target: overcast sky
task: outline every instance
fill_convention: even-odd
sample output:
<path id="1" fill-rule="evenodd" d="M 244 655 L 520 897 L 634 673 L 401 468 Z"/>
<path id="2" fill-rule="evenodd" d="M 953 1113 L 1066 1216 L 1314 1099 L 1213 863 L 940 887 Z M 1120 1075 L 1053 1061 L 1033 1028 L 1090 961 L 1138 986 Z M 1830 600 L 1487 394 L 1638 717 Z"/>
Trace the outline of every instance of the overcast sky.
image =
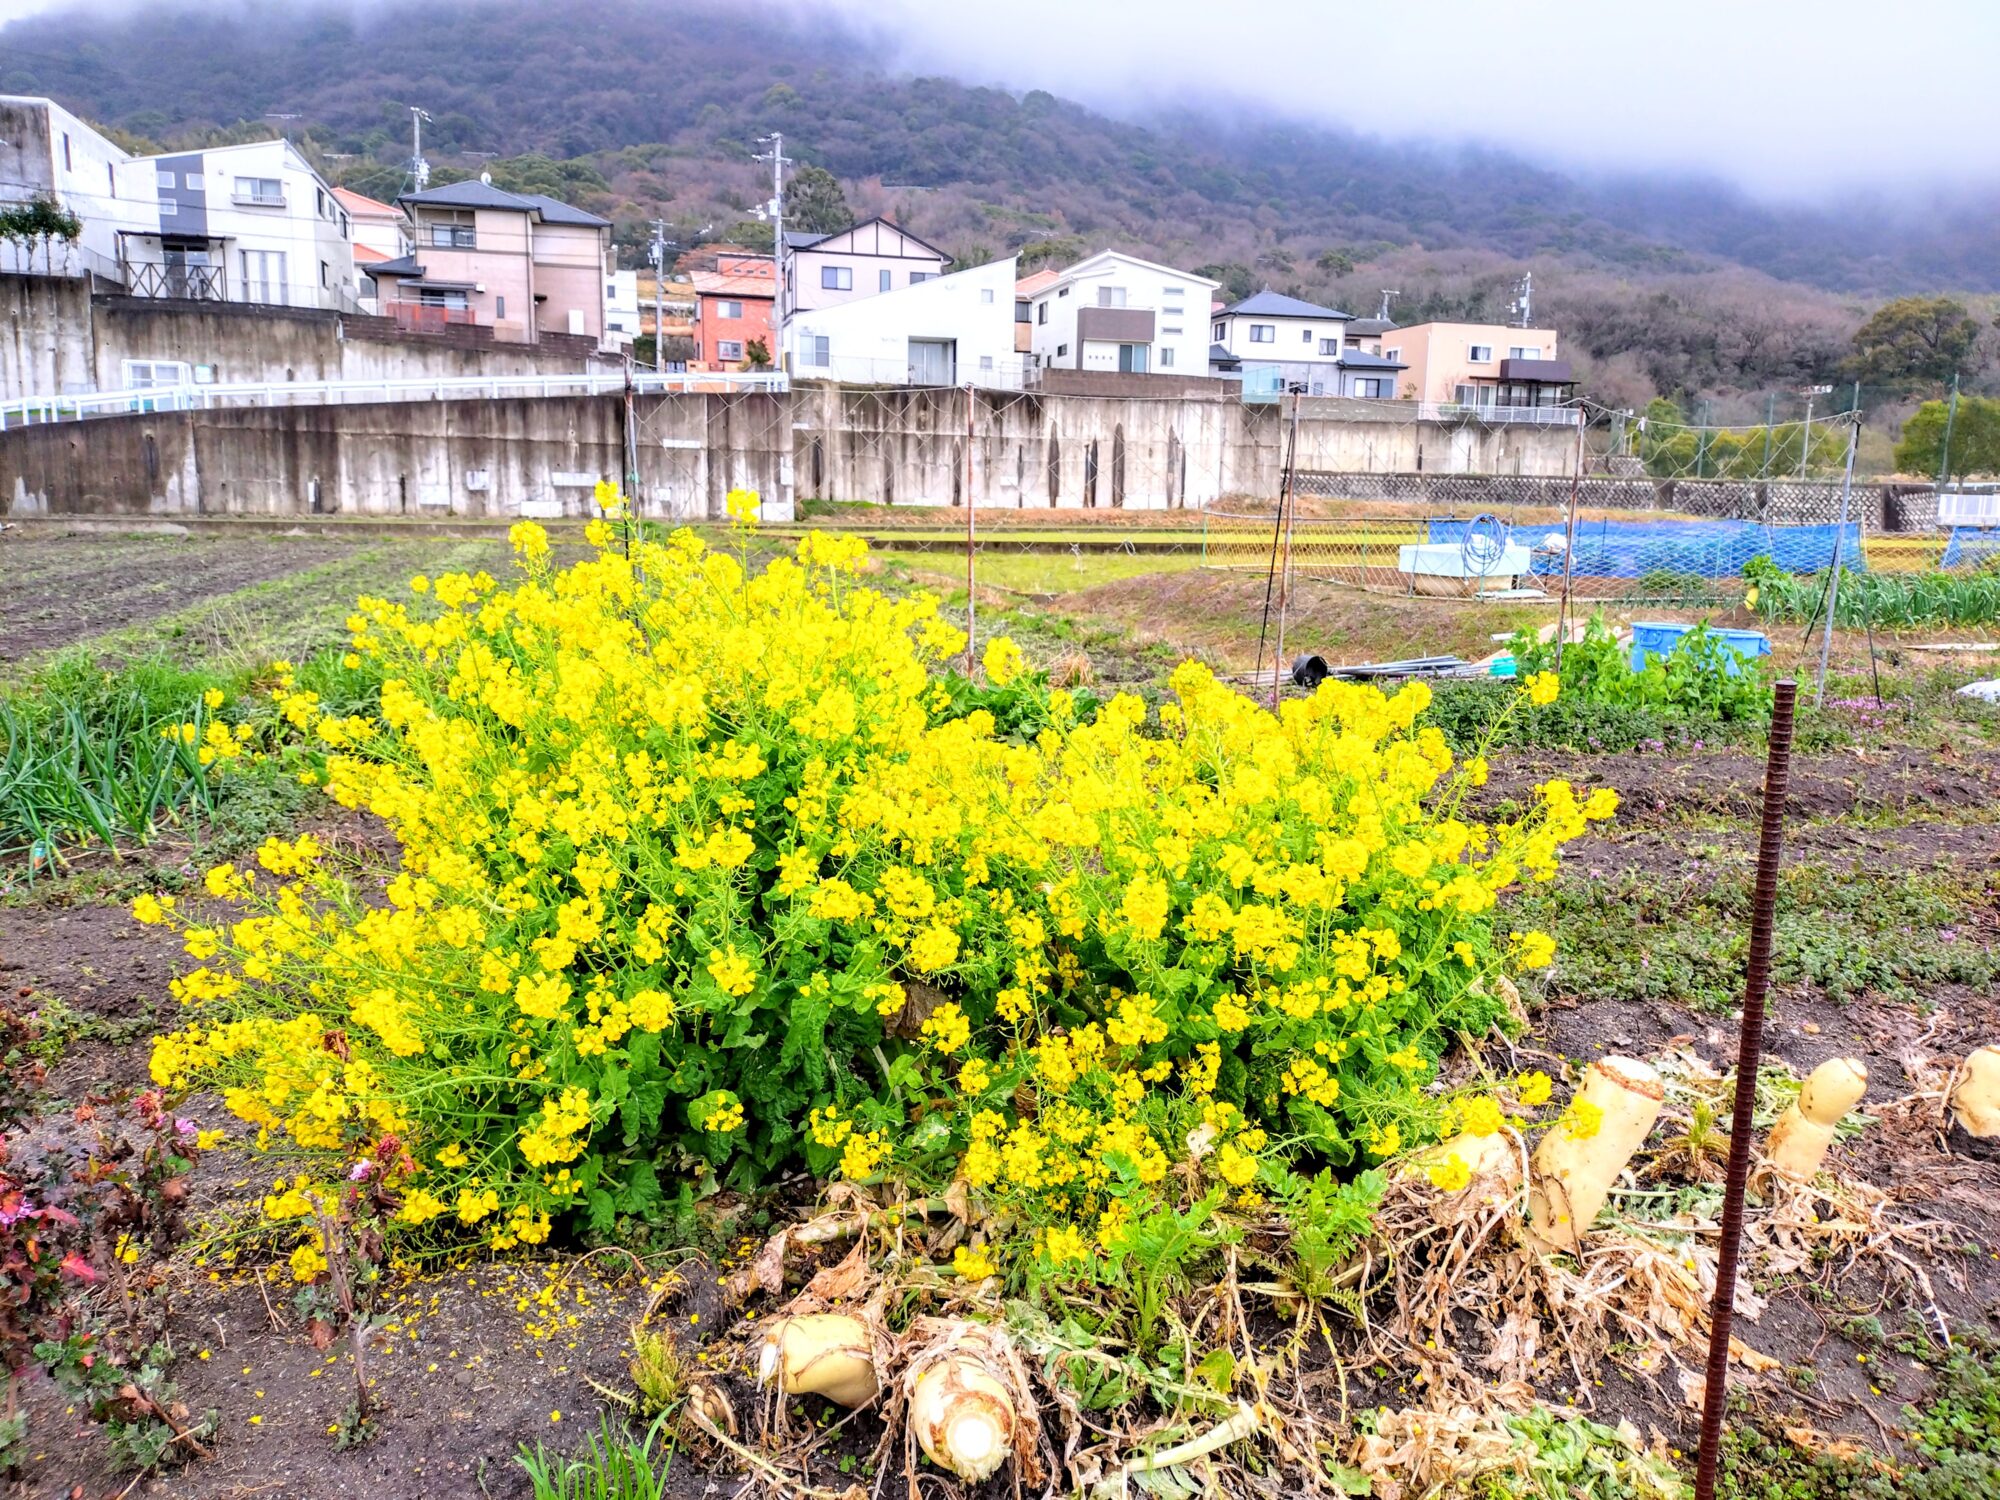
<path id="1" fill-rule="evenodd" d="M 2000 181 L 2000 2 L 1993 0 L 1935 0 L 1904 8 L 1873 0 L 1684 0 L 1639 5 L 1529 6 L 1498 0 L 1273 0 L 1233 5 L 1207 0 L 807 0 L 885 23 L 902 38 L 903 62 L 977 81 L 1046 88 L 1094 104 L 1125 107 L 1235 99 L 1388 137 L 1472 140 L 1538 159 L 1616 170 L 1709 169 L 1765 194 L 1815 195 L 1830 187 L 1958 184 Z"/>
<path id="2" fill-rule="evenodd" d="M 1680 0 L 1642 5 L 1529 7 L 1500 0 L 1272 0 L 1236 5 L 1200 0 L 792 0 L 835 11 L 877 31 L 897 54 L 886 63 L 1021 89 L 1040 87 L 1122 114 L 1175 103 L 1244 104 L 1396 138 L 1478 142 L 1553 163 L 1618 171 L 1685 169 L 1714 172 L 1766 196 L 1813 197 L 1837 187 L 1926 188 L 2000 183 L 2000 0 L 1936 0 L 1902 8 L 1874 0 Z M 65 7 L 65 0 L 0 0 L 0 19 Z M 130 0 L 83 0 L 86 8 Z"/>

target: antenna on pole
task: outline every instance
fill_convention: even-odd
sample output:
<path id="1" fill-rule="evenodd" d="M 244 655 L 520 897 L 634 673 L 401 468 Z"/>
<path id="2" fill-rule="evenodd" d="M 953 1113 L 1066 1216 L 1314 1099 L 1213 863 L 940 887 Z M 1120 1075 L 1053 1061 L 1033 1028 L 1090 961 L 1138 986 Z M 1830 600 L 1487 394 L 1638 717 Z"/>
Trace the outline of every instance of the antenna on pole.
<path id="1" fill-rule="evenodd" d="M 652 222 L 653 236 L 648 248 L 648 260 L 654 269 L 655 284 L 654 369 L 657 374 L 664 369 L 663 351 L 664 341 L 663 304 L 663 285 L 665 277 L 667 241 L 665 237 L 665 219 L 656 218 Z"/>
<path id="2" fill-rule="evenodd" d="M 421 106 L 409 106 L 412 117 L 413 146 L 408 168 L 408 177 L 412 185 L 411 191 L 421 192 L 427 186 L 430 174 L 430 166 L 423 156 L 421 146 L 421 124 L 433 118 Z"/>
<path id="3" fill-rule="evenodd" d="M 786 283 L 786 264 L 784 230 L 784 186 L 783 169 L 793 163 L 782 154 L 783 137 L 780 131 L 758 138 L 760 144 L 767 144 L 769 149 L 755 156 L 754 160 L 770 162 L 772 170 L 772 196 L 758 217 L 768 217 L 774 228 L 774 264 L 776 273 L 773 303 L 772 357 L 779 370 L 786 369 L 785 339 Z"/>
<path id="4" fill-rule="evenodd" d="M 1517 313 L 1520 320 L 1518 326 L 1525 328 L 1531 326 L 1532 290 L 1532 271 L 1525 271 L 1515 286 L 1516 299 L 1510 304 L 1510 312 Z"/>

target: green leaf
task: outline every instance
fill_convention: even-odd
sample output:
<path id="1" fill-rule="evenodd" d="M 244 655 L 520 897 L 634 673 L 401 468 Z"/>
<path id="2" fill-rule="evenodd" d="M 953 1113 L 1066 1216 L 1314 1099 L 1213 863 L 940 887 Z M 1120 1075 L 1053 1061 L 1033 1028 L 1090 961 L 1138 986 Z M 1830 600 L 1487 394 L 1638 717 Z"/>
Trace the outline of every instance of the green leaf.
<path id="1" fill-rule="evenodd" d="M 625 1186 L 618 1199 L 618 1208 L 625 1213 L 649 1219 L 663 1198 L 656 1170 L 650 1158 L 640 1158 L 628 1170 Z"/>
<path id="2" fill-rule="evenodd" d="M 602 1188 L 591 1190 L 586 1199 L 590 1228 L 600 1232 L 610 1230 L 615 1222 L 617 1207 L 616 1201 L 610 1192 Z"/>

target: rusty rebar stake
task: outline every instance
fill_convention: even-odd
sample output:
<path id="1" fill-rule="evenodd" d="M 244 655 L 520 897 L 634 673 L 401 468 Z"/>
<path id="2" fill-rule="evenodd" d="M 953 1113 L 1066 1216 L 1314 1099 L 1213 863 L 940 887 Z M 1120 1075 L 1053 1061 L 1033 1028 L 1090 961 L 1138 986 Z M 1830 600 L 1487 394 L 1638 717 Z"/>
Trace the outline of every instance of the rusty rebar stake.
<path id="1" fill-rule="evenodd" d="M 1766 768 L 1758 861 L 1737 1064 L 1719 1254 L 1710 1317 L 1711 1325 L 1695 1491 L 1696 1500 L 1713 1500 L 1715 1493 L 1747 1180 L 1751 1162 L 1754 1103 L 1762 1050 L 1766 1000 L 1772 959 L 1775 912 L 1797 688 L 1792 679 L 1776 683 Z"/>

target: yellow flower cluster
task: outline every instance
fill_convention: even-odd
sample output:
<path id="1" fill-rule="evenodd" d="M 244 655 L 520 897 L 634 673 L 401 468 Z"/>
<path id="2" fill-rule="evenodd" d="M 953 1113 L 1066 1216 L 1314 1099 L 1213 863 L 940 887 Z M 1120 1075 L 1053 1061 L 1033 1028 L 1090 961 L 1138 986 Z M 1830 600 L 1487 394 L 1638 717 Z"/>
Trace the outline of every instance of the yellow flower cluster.
<path id="1" fill-rule="evenodd" d="M 961 1176 L 995 1210 L 1034 1231 L 1033 1253 L 1074 1272 L 1118 1253 L 1128 1224 L 1193 1192 L 1243 1202 L 1282 1187 L 1293 1160 L 1359 1163 L 1439 1130 L 1444 1108 L 1425 1091 L 1448 1037 L 1505 1021 L 1487 976 L 1549 961 L 1547 936 L 1495 928 L 1508 888 L 1553 874 L 1560 846 L 1616 804 L 1551 781 L 1520 820 L 1488 825 L 1463 818 L 1454 789 L 1478 778 L 1421 719 L 1430 693 L 1331 683 L 1274 716 L 1189 663 L 1156 718 L 1128 694 L 1088 716 L 1037 684 L 1012 641 L 989 641 L 983 665 L 992 687 L 1047 698 L 1033 736 L 1005 738 L 985 708 L 954 714 L 935 674 L 965 643 L 929 595 L 892 597 L 863 586 L 861 542 L 815 533 L 756 575 L 688 532 L 623 541 L 558 572 L 542 529 L 525 521 L 510 533 L 524 576 L 506 589 L 485 574 L 425 578 L 407 602 L 365 598 L 349 621 L 354 653 L 383 670 L 379 716 L 334 718 L 284 677 L 280 710 L 324 760 L 329 794 L 385 818 L 401 842 L 401 866 L 376 900 L 311 837 L 268 842 L 249 871 L 219 865 L 204 885 L 240 915 L 190 928 L 168 898 L 141 897 L 135 915 L 180 927 L 197 967 L 175 981 L 185 1023 L 156 1044 L 155 1081 L 218 1088 L 231 1110 L 327 1176 L 359 1157 L 400 1163 L 382 1184 L 402 1225 L 471 1225 L 494 1246 L 537 1242 L 557 1214 L 646 1214 L 680 1175 L 754 1186 L 791 1165 L 935 1188 Z"/>

